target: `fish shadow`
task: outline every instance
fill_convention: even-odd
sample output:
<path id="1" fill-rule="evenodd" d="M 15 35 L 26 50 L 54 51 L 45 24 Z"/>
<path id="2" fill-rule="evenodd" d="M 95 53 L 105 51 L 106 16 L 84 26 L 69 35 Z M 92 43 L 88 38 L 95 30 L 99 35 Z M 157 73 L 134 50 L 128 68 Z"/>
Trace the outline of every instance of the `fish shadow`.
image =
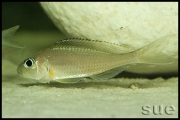
<path id="1" fill-rule="evenodd" d="M 53 88 L 51 87 L 60 88 L 82 88 L 80 89 L 91 88 L 101 89 L 106 88 L 117 88 L 115 87 L 127 88 L 129 87 L 129 83 L 125 83 L 121 82 L 121 84 L 119 81 L 115 82 L 100 81 L 101 82 L 81 82 L 69 84 L 55 82 L 45 83 L 31 83 L 19 84 L 20 86 L 25 87 L 39 86 L 43 87 L 41 86 L 45 87 L 49 87 Z"/>

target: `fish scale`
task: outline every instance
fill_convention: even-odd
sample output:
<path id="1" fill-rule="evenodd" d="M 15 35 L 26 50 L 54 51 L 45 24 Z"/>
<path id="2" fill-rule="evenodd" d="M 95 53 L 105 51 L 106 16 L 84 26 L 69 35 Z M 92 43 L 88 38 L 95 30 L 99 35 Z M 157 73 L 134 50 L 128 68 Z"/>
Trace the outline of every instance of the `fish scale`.
<path id="1" fill-rule="evenodd" d="M 57 78 L 62 78 L 70 76 L 77 77 L 80 75 L 78 74 L 83 74 L 82 78 L 83 77 L 86 77 L 91 75 L 100 73 L 103 71 L 105 71 L 113 68 L 119 66 L 123 65 L 128 62 L 129 63 L 135 61 L 132 59 L 124 59 L 130 57 L 127 57 L 127 54 L 121 55 L 114 54 L 105 52 L 88 49 L 76 48 L 68 48 L 61 47 L 64 49 L 58 48 L 60 49 L 55 49 L 45 50 L 42 54 L 41 52 L 41 56 L 46 56 L 50 54 L 48 53 L 52 53 L 54 54 L 50 56 L 52 57 L 48 57 L 48 64 L 51 66 L 50 69 L 53 69 L 55 74 L 54 78 L 51 79 Z"/>

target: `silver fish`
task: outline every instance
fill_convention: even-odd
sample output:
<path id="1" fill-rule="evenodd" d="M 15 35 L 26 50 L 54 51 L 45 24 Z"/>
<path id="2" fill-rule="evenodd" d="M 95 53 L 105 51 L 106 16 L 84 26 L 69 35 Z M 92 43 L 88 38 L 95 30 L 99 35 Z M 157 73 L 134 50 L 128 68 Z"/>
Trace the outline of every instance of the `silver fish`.
<path id="1" fill-rule="evenodd" d="M 52 46 L 37 53 L 33 56 L 27 59 L 20 64 L 17 70 L 18 74 L 26 78 L 29 78 L 39 80 L 39 82 L 49 82 L 53 80 L 63 83 L 75 83 L 85 78 L 89 77 L 95 80 L 102 80 L 111 78 L 115 76 L 124 70 L 130 65 L 136 63 L 156 64 L 160 65 L 164 65 L 169 64 L 174 62 L 166 55 L 162 53 L 157 55 L 157 49 L 160 53 L 164 47 L 160 44 L 165 40 L 169 40 L 167 36 L 152 43 L 132 52 L 127 53 L 123 53 L 123 54 L 119 51 L 120 45 L 103 41 L 97 40 L 82 39 L 78 38 L 73 38 L 61 40 L 57 42 Z"/>

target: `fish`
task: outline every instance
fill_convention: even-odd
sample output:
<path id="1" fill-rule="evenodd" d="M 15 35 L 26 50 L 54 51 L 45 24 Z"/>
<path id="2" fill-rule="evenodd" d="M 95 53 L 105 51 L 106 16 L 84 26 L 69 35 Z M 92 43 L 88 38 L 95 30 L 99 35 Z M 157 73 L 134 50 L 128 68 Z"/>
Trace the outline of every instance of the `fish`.
<path id="1" fill-rule="evenodd" d="M 2 33 L 2 59 L 5 60 L 9 61 L 14 64 L 17 65 L 19 64 L 19 57 L 23 56 L 22 55 L 22 53 L 24 53 L 26 47 L 27 46 L 15 40 L 14 39 L 13 37 L 16 31 L 18 30 L 19 26 L 20 25 L 17 25 L 8 29 L 3 30 Z M 4 66 L 6 65 L 1 65 Z M 2 67 L 5 68 L 7 67 Z"/>
<path id="2" fill-rule="evenodd" d="M 26 46 L 16 41 L 11 39 L 12 37 L 19 27 L 19 25 L 12 27 L 8 29 L 2 31 L 2 45 L 9 46 L 16 48 L 25 49 Z"/>
<path id="3" fill-rule="evenodd" d="M 163 52 L 162 52 L 165 48 L 164 43 L 171 39 L 168 38 L 172 36 L 165 36 L 151 43 L 146 45 L 143 47 L 133 51 L 127 53 L 123 53 L 120 49 L 121 45 L 105 41 L 80 38 L 71 38 L 60 40 L 51 46 L 38 52 L 30 57 L 26 59 L 18 66 L 17 71 L 18 74 L 23 77 L 37 80 L 39 82 L 44 83 L 48 83 L 51 81 L 56 81 L 62 83 L 76 83 L 82 80 L 88 79 L 95 80 L 106 80 L 111 78 L 117 75 L 128 68 L 130 65 L 138 63 L 147 64 L 153 64 L 162 65 L 171 64 L 175 61 L 169 56 Z"/>

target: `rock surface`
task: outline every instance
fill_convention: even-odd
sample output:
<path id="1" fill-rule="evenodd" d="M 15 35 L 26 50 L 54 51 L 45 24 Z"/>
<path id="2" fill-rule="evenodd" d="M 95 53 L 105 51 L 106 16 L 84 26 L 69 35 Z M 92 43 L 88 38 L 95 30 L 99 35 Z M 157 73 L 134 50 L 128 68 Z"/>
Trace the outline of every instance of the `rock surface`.
<path id="1" fill-rule="evenodd" d="M 177 56 L 178 46 L 178 6 L 177 2 L 165 2 L 161 3 L 155 2 L 119 2 L 118 3 L 114 2 L 106 3 L 108 2 L 98 2 L 94 3 L 90 2 L 76 2 L 78 3 L 70 2 L 41 2 L 42 6 L 49 17 L 58 28 L 65 34 L 69 37 L 81 37 L 85 38 L 102 40 L 120 44 L 123 47 L 119 49 L 124 53 L 130 52 L 140 48 L 151 43 L 152 42 L 162 38 L 167 38 L 168 36 L 172 36 L 170 42 L 164 43 L 164 50 L 166 54 L 173 58 L 175 62 L 170 65 L 166 65 L 162 66 L 156 65 L 152 68 L 152 64 L 150 68 L 148 64 L 139 65 L 142 66 L 137 65 L 135 66 L 136 70 L 132 67 L 128 67 L 127 71 L 139 73 L 156 73 L 173 72 L 177 72 L 177 68 L 178 62 L 176 62 L 178 58 Z M 157 51 L 160 55 L 162 51 Z"/>

